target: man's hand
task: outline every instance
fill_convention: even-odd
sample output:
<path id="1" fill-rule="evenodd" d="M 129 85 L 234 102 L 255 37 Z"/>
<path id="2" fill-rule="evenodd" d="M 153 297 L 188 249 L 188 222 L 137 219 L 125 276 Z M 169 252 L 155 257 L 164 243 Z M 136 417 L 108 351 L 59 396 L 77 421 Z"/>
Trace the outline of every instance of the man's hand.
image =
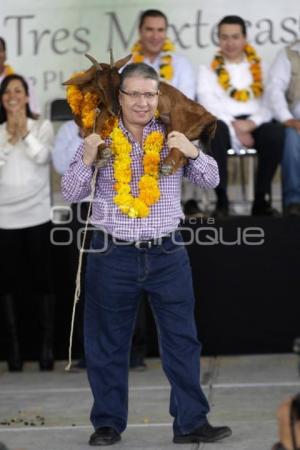
<path id="1" fill-rule="evenodd" d="M 98 152 L 98 147 L 101 143 L 105 143 L 97 133 L 92 133 L 84 139 L 84 146 L 83 161 L 85 165 L 90 166 L 94 163 L 97 158 Z"/>
<path id="2" fill-rule="evenodd" d="M 232 120 L 232 125 L 234 128 L 236 132 L 245 133 L 251 133 L 256 127 L 256 123 L 251 120 L 247 119 L 245 120 L 237 119 L 233 121 Z"/>
<path id="3" fill-rule="evenodd" d="M 300 120 L 298 119 L 290 119 L 286 121 L 285 120 L 284 124 L 286 127 L 290 127 L 296 129 L 300 134 Z"/>
<path id="4" fill-rule="evenodd" d="M 241 144 L 246 148 L 252 148 L 254 145 L 254 139 L 251 133 L 248 133 L 236 132 L 236 134 Z"/>
<path id="5" fill-rule="evenodd" d="M 168 134 L 167 140 L 167 144 L 170 150 L 172 148 L 177 148 L 188 158 L 194 159 L 198 157 L 199 153 L 199 149 L 192 144 L 187 138 L 184 134 L 181 133 L 176 131 L 173 131 Z"/>
<path id="6" fill-rule="evenodd" d="M 251 133 L 256 127 L 255 123 L 251 120 L 238 120 L 240 119 L 232 121 L 232 125 L 238 138 L 240 142 L 244 147 L 249 148 L 253 147 L 254 143 L 254 139 Z"/>

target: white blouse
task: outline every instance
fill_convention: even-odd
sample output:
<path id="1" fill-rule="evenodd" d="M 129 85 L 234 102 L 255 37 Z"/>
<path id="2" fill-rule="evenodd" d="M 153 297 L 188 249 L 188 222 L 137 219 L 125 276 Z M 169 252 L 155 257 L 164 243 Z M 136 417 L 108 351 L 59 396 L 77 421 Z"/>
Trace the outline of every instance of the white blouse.
<path id="1" fill-rule="evenodd" d="M 53 127 L 49 120 L 35 120 L 27 118 L 27 126 L 29 133 L 24 140 L 19 140 L 15 145 L 8 142 L 9 137 L 6 127 L 6 123 L 0 125 L 0 228 L 7 229 L 18 229 L 38 225 L 50 221 L 50 167 L 49 162 L 51 149 L 53 144 Z"/>

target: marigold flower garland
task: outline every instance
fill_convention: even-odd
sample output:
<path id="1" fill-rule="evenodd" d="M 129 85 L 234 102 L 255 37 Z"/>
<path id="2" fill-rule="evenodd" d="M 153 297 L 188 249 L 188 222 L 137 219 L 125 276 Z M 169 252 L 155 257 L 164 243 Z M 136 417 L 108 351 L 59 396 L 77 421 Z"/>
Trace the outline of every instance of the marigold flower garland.
<path id="1" fill-rule="evenodd" d="M 138 218 L 147 217 L 151 211 L 149 207 L 158 202 L 160 197 L 159 180 L 159 173 L 160 153 L 163 147 L 164 141 L 164 136 L 162 132 L 158 131 L 151 132 L 146 138 L 143 145 L 144 154 L 143 161 L 144 174 L 139 181 L 139 197 L 133 197 L 130 186 L 131 178 L 131 157 L 132 145 L 122 131 L 118 125 L 118 119 L 114 117 L 110 117 L 105 121 L 101 131 L 101 135 L 102 139 L 111 138 L 111 146 L 114 157 L 114 163 L 113 163 L 115 183 L 114 188 L 117 193 L 114 198 L 114 202 L 122 212 L 132 218 Z M 72 110 L 73 114 L 81 116 L 82 121 L 84 128 L 93 128 L 95 117 L 95 109 L 99 100 L 95 94 L 88 92 L 83 94 L 78 87 L 74 85 L 70 85 L 67 89 L 67 100 Z M 155 116 L 159 115 L 157 110 Z"/>
<path id="2" fill-rule="evenodd" d="M 75 85 L 69 85 L 67 88 L 67 100 L 69 104 L 74 115 L 81 116 L 83 126 L 87 129 L 92 129 L 93 127 L 96 116 L 95 110 L 99 102 L 99 97 L 95 92 L 90 92 L 82 93 L 79 88 Z"/>
<path id="3" fill-rule="evenodd" d="M 211 64 L 212 69 L 216 72 L 218 78 L 218 82 L 229 95 L 231 97 L 238 101 L 247 102 L 251 98 L 255 97 L 259 97 L 263 94 L 263 90 L 262 73 L 260 59 L 255 50 L 250 44 L 245 44 L 244 50 L 246 58 L 249 63 L 250 67 L 250 71 L 252 76 L 253 81 L 248 88 L 241 89 L 237 89 L 231 85 L 230 81 L 230 77 L 228 72 L 225 67 L 225 61 L 224 57 L 221 52 L 217 53 L 214 58 Z"/>
<path id="4" fill-rule="evenodd" d="M 172 55 L 168 53 L 174 52 L 175 47 L 170 39 L 166 38 L 163 46 L 161 51 L 160 62 L 159 74 L 161 78 L 168 81 L 172 80 L 174 74 L 174 70 L 172 64 Z M 140 41 L 137 41 L 130 50 L 133 54 L 133 62 L 135 63 L 144 62 L 144 56 L 142 51 L 142 47 Z"/>
<path id="5" fill-rule="evenodd" d="M 159 131 L 152 131 L 146 138 L 143 145 L 144 155 L 143 160 L 144 174 L 139 181 L 139 196 L 134 198 L 131 192 L 130 183 L 132 178 L 131 169 L 131 157 L 132 145 L 119 127 L 115 127 L 110 135 L 112 142 L 111 146 L 115 159 L 113 164 L 114 170 L 114 177 L 116 181 L 114 188 L 117 193 L 114 198 L 114 202 L 122 212 L 132 218 L 140 218 L 147 217 L 151 211 L 149 207 L 158 202 L 160 197 L 159 180 L 159 171 L 160 153 L 163 147 L 164 141 L 164 135 Z"/>

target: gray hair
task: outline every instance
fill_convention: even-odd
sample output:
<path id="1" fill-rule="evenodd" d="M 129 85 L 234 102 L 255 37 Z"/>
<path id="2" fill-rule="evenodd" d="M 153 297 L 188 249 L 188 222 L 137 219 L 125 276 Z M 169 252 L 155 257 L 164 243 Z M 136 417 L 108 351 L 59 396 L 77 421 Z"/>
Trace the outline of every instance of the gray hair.
<path id="1" fill-rule="evenodd" d="M 139 76 L 146 79 L 151 79 L 156 81 L 159 86 L 159 76 L 155 70 L 150 66 L 142 62 L 140 63 L 132 63 L 126 66 L 120 75 L 121 75 L 120 85 L 120 89 L 122 89 L 124 84 L 125 79 L 132 77 Z"/>

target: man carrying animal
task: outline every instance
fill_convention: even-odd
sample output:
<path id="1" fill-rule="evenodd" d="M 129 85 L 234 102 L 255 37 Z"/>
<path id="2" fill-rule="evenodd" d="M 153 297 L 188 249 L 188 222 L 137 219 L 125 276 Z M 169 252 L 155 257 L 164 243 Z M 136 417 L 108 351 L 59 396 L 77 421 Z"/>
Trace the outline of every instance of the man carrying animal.
<path id="1" fill-rule="evenodd" d="M 128 380 L 129 348 L 139 299 L 144 292 L 148 293 L 160 332 L 163 366 L 171 386 L 170 412 L 174 419 L 174 443 L 214 442 L 231 435 L 229 427 L 212 427 L 207 420 L 209 406 L 200 385 L 200 349 L 194 317 L 194 297 L 191 274 L 188 258 L 178 227 L 182 214 L 180 203 L 181 179 L 184 174 L 193 182 L 205 188 L 214 188 L 219 182 L 217 163 L 213 159 L 201 152 L 181 133 L 173 131 L 166 137 L 164 124 L 154 116 L 158 105 L 159 79 L 154 69 L 143 63 L 128 65 L 122 73 L 119 95 L 121 114 L 105 143 L 112 148 L 113 156 L 105 167 L 100 168 L 98 173 L 91 222 L 95 226 L 86 271 L 85 348 L 88 376 L 94 398 L 91 420 L 95 430 L 90 439 L 90 445 L 110 445 L 120 440 L 127 424 L 128 406 Z M 78 201 L 90 194 L 99 145 L 103 142 L 98 134 L 92 133 L 86 138 L 62 180 L 63 196 L 69 201 Z M 168 153 L 168 147 L 177 147 L 188 159 L 188 164 L 170 177 L 159 177 L 159 163 Z"/>

